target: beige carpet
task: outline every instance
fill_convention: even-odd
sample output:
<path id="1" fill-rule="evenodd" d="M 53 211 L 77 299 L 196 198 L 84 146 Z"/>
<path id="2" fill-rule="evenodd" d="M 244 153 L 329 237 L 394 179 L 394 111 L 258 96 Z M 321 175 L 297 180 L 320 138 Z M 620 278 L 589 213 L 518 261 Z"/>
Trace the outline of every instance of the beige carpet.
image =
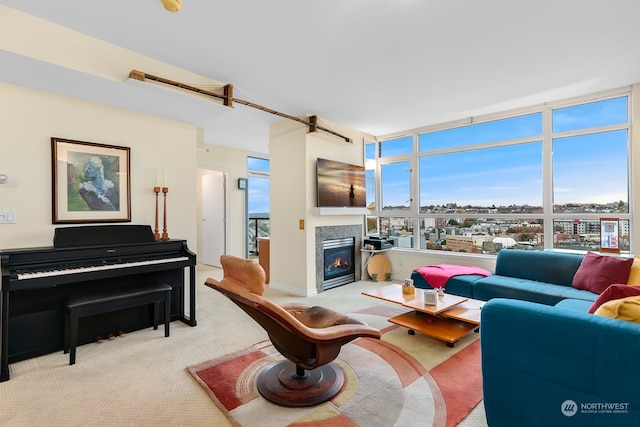
<path id="1" fill-rule="evenodd" d="M 155 331 L 151 328 L 98 344 L 90 344 L 79 347 L 77 351 L 77 364 L 68 366 L 68 356 L 60 352 L 10 365 L 11 380 L 0 384 L 0 426 L 230 426 L 229 422 L 185 368 L 191 365 L 242 349 L 266 339 L 266 334 L 257 324 L 221 295 L 202 284 L 206 277 L 221 277 L 221 270 L 199 265 L 197 282 L 198 311 L 197 316 L 198 326 L 192 328 L 180 322 L 171 322 L 171 337 L 165 338 L 161 330 Z M 313 298 L 312 304 L 322 305 L 344 312 L 355 311 L 372 305 L 372 299 L 359 294 L 363 291 L 379 285 L 371 282 L 358 282 L 325 292 Z M 478 338 L 473 335 L 469 336 L 452 349 L 437 341 L 421 335 L 399 334 L 398 339 L 409 340 L 408 345 L 422 346 L 436 364 Z M 482 403 L 459 426 L 464 427 L 486 426 Z M 266 296 L 278 302 L 306 300 L 267 289 Z"/>

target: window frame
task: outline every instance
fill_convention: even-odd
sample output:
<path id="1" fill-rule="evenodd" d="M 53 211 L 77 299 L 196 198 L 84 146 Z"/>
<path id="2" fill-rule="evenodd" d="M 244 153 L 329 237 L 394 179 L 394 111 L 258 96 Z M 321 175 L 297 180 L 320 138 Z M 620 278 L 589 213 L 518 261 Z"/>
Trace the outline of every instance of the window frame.
<path id="1" fill-rule="evenodd" d="M 491 114 L 422 127 L 409 131 L 404 131 L 386 135 L 376 138 L 376 164 L 375 173 L 376 209 L 369 217 L 376 218 L 380 233 L 380 222 L 387 218 L 412 217 L 414 226 L 413 250 L 426 251 L 431 250 L 420 248 L 420 226 L 423 218 L 431 218 L 442 217 L 442 214 L 432 213 L 428 214 L 420 213 L 419 187 L 420 175 L 418 168 L 421 157 L 487 148 L 542 141 L 542 213 L 534 215 L 526 214 L 490 214 L 491 218 L 517 219 L 522 221 L 530 219 L 540 220 L 543 224 L 543 236 L 553 236 L 544 240 L 544 250 L 564 250 L 555 248 L 554 223 L 558 221 L 575 220 L 593 220 L 610 215 L 603 213 L 557 213 L 553 211 L 553 139 L 627 129 L 627 184 L 629 212 L 616 214 L 618 218 L 629 222 L 629 236 L 633 235 L 633 206 L 632 133 L 632 90 L 630 86 L 613 90 Z M 542 113 L 542 135 L 498 141 L 459 147 L 443 148 L 419 152 L 419 135 L 430 132 L 435 132 L 473 124 L 511 118 L 534 113 Z M 563 108 L 616 98 L 627 97 L 627 121 L 619 124 L 598 126 L 554 133 L 552 131 L 552 111 Z M 411 166 L 410 191 L 412 202 L 409 210 L 383 210 L 380 201 L 382 188 L 381 165 L 400 161 L 409 161 Z M 380 143 L 412 135 L 413 138 L 413 152 L 409 154 L 384 157 L 380 157 Z M 488 215 L 464 215 L 470 218 L 486 217 Z M 629 253 L 633 253 L 633 248 L 630 242 Z"/>

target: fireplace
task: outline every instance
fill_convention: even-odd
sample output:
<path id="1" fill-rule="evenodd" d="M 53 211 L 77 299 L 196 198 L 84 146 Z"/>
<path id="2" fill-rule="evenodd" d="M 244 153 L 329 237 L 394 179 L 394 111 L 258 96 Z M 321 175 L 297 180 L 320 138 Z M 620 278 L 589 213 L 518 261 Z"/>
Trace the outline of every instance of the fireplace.
<path id="1" fill-rule="evenodd" d="M 323 258 L 324 262 L 323 281 L 323 290 L 353 282 L 355 281 L 355 237 L 348 238 L 330 239 L 323 241 Z"/>
<path id="2" fill-rule="evenodd" d="M 357 281 L 362 273 L 362 261 L 359 249 L 362 245 L 362 225 L 342 225 L 318 226 L 315 230 L 315 245 L 316 289 L 318 293 L 326 290 Z M 328 256 L 338 256 L 340 260 L 326 261 L 325 256 L 326 251 Z M 325 251 L 325 242 L 329 243 L 333 241 L 342 242 L 337 244 L 331 243 L 329 249 Z M 345 272 L 348 266 L 351 271 Z M 328 268 L 331 264 L 335 266 Z M 341 245 L 345 248 L 340 249 Z"/>

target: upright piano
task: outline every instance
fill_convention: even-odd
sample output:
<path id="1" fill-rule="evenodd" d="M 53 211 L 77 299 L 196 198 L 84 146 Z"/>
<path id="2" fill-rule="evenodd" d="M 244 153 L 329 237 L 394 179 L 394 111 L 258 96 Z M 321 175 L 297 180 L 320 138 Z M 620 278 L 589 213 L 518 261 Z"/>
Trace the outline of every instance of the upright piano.
<path id="1" fill-rule="evenodd" d="M 0 382 L 10 380 L 9 363 L 63 350 L 64 315 L 65 301 L 72 297 L 95 291 L 112 291 L 144 283 L 165 283 L 172 286 L 171 303 L 171 320 L 179 320 L 191 326 L 196 326 L 196 256 L 188 248 L 185 240 L 156 241 L 150 226 L 126 224 L 56 228 L 52 247 L 13 249 L 0 251 L 1 278 L 0 331 Z M 153 311 L 143 306 L 83 319 L 79 327 L 78 344 L 92 342 L 99 336 L 106 336 L 109 331 L 131 331 L 153 326 Z M 189 314 L 185 314 L 185 275 L 189 282 Z"/>

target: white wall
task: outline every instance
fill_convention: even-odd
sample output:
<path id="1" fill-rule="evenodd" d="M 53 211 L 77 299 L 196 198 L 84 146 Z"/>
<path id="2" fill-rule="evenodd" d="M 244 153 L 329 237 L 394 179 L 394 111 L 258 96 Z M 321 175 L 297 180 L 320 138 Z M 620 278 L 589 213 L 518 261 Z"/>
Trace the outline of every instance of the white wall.
<path id="1" fill-rule="evenodd" d="M 270 251 L 270 286 L 280 288 L 294 294 L 306 294 L 308 286 L 309 255 L 307 249 L 309 245 L 306 230 L 299 230 L 299 220 L 307 220 L 307 170 L 305 138 L 307 129 L 297 122 L 285 121 L 271 126 L 270 131 Z"/>
<path id="2" fill-rule="evenodd" d="M 172 238 L 188 239 L 189 247 L 196 250 L 196 156 L 197 128 L 192 125 L 43 92 L 0 83 L 0 127 L 2 134 L 0 145 L 0 172 L 10 175 L 10 183 L 0 186 L 0 209 L 16 209 L 17 224 L 0 224 L 0 249 L 40 246 L 51 246 L 54 228 L 62 225 L 52 224 L 51 137 L 56 137 L 126 147 L 130 147 L 131 167 L 131 191 L 132 223 L 154 225 L 155 217 L 154 187 L 158 168 L 166 170 L 169 191 L 167 201 L 168 234 Z M 162 209 L 159 223 L 162 229 Z"/>

